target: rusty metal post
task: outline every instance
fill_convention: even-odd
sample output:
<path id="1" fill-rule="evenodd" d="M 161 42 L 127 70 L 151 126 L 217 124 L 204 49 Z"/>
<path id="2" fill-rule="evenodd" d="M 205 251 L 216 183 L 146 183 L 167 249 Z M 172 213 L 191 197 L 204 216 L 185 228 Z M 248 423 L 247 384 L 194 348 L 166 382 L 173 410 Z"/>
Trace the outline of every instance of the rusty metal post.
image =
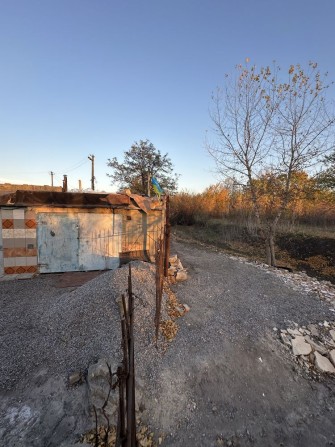
<path id="1" fill-rule="evenodd" d="M 126 438 L 125 419 L 125 410 L 124 381 L 124 367 L 119 366 L 117 370 L 119 393 L 119 413 L 118 418 L 117 433 L 115 447 L 125 447 Z"/>
<path id="2" fill-rule="evenodd" d="M 163 265 L 164 259 L 163 244 L 163 240 L 159 239 L 156 243 L 156 252 L 155 256 L 156 272 L 155 278 L 156 286 L 156 303 L 155 326 L 155 334 L 156 346 L 158 339 L 160 322 L 161 314 L 161 306 L 163 290 Z"/>
<path id="3" fill-rule="evenodd" d="M 132 288 L 131 265 L 129 263 L 128 288 L 128 304 L 129 326 L 128 351 L 129 360 L 128 363 L 129 366 L 127 378 L 127 447 L 136 447 L 136 428 L 135 405 L 135 381 L 134 358 L 134 311 L 134 302 Z"/>
<path id="4" fill-rule="evenodd" d="M 170 239 L 171 235 L 170 214 L 170 200 L 169 195 L 167 195 L 166 200 L 166 215 L 164 233 L 164 277 L 168 277 L 169 262 L 170 252 Z"/>

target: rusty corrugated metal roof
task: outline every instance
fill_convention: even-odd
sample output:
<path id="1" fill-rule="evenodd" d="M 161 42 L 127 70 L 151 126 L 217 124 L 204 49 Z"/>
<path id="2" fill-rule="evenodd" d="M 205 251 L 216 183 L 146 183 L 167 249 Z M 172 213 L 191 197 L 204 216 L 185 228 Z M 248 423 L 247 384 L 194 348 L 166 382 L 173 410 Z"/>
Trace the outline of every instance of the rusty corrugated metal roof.
<path id="1" fill-rule="evenodd" d="M 112 193 L 113 194 L 99 193 L 67 192 L 44 191 L 19 190 L 0 194 L 0 206 L 43 206 L 41 205 L 76 207 L 118 208 L 133 209 L 140 209 L 147 213 L 152 209 L 156 209 L 162 204 L 155 198 L 152 199 L 133 194 L 132 195 Z"/>

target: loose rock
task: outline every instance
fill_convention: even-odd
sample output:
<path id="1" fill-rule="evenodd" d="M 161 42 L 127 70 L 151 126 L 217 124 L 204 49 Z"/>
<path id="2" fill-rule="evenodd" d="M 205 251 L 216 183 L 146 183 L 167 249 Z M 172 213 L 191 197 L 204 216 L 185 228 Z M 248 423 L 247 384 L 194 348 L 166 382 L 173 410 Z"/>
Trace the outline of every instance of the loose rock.
<path id="1" fill-rule="evenodd" d="M 177 256 L 178 255 L 174 255 L 169 258 L 169 262 L 170 266 L 168 270 L 169 282 L 174 283 L 177 281 L 183 281 L 187 280 L 187 272 L 184 268 L 180 260 Z"/>
<path id="2" fill-rule="evenodd" d="M 115 373 L 118 365 L 111 359 L 100 359 L 98 362 L 90 366 L 88 370 L 87 378 L 90 394 L 90 404 L 95 407 L 102 424 L 104 421 L 101 411 L 102 407 L 113 425 L 117 423 L 118 399 L 118 393 L 115 391 L 110 392 L 112 377 L 111 374 Z"/>
<path id="3" fill-rule="evenodd" d="M 190 306 L 184 303 L 183 306 L 185 310 L 185 312 L 189 312 L 190 310 Z"/>
<path id="4" fill-rule="evenodd" d="M 335 329 L 334 331 L 333 329 L 329 331 L 329 333 L 334 341 L 335 341 Z"/>
<path id="5" fill-rule="evenodd" d="M 282 342 L 286 345 L 291 347 L 291 337 L 283 333 L 280 334 L 280 335 Z"/>
<path id="6" fill-rule="evenodd" d="M 187 272 L 183 270 L 179 270 L 178 272 L 177 270 L 176 276 L 176 280 L 179 281 L 183 281 L 187 280 Z"/>
<path id="7" fill-rule="evenodd" d="M 322 355 L 323 355 L 327 354 L 328 350 L 323 346 L 319 344 L 314 341 L 313 341 L 308 335 L 304 337 L 306 341 L 313 349 L 314 350 L 318 352 Z"/>
<path id="8" fill-rule="evenodd" d="M 301 336 L 301 334 L 298 329 L 288 329 L 287 332 L 293 336 Z"/>
<path id="9" fill-rule="evenodd" d="M 310 324 L 306 327 L 310 330 L 311 334 L 312 335 L 317 337 L 318 335 L 319 337 L 319 332 L 317 328 L 314 324 Z"/>
<path id="10" fill-rule="evenodd" d="M 315 352 L 315 365 L 318 370 L 322 372 L 329 373 L 335 373 L 335 369 L 334 367 L 328 359 L 317 352 Z"/>
<path id="11" fill-rule="evenodd" d="M 69 385 L 72 386 L 76 384 L 82 383 L 83 380 L 82 375 L 80 372 L 73 372 L 69 377 Z"/>
<path id="12" fill-rule="evenodd" d="M 304 337 L 300 336 L 299 338 L 298 336 L 294 339 L 293 339 L 291 343 L 292 343 L 293 353 L 296 356 L 302 355 L 306 355 L 310 354 L 312 350 L 311 346 L 307 343 L 305 341 Z"/>
<path id="13" fill-rule="evenodd" d="M 329 354 L 330 360 L 335 367 L 335 349 L 333 349 Z"/>

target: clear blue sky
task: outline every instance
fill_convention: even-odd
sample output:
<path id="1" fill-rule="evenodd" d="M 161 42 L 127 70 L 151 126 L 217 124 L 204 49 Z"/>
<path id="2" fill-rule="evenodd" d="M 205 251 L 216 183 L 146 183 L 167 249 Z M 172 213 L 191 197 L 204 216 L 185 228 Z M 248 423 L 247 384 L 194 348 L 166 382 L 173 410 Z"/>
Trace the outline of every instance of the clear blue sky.
<path id="1" fill-rule="evenodd" d="M 305 66 L 309 60 L 318 61 L 321 71 L 329 71 L 330 77 L 335 80 L 334 36 L 335 0 L 120 0 L 0 0 L 0 181 L 50 184 L 49 170 L 56 172 L 55 183 L 61 185 L 62 174 L 68 174 L 70 188 L 76 188 L 81 178 L 84 188 L 90 187 L 90 162 L 86 157 L 92 153 L 96 158 L 97 190 L 113 190 L 106 175 L 108 158 L 121 156 L 135 140 L 148 139 L 163 153 L 168 152 L 177 172 L 181 174 L 179 187 L 199 191 L 217 180 L 213 173 L 214 165 L 204 149 L 205 133 L 211 126 L 208 112 L 212 90 L 224 83 L 224 74 L 249 57 L 251 64 L 268 65 L 275 59 L 283 68 L 299 62 Z"/>

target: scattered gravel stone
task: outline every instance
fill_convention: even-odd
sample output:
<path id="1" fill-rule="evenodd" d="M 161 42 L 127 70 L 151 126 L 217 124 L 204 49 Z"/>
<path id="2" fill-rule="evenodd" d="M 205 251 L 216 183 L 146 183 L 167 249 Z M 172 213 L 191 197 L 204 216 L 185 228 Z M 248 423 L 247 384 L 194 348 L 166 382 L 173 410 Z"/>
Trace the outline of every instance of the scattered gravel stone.
<path id="1" fill-rule="evenodd" d="M 80 372 L 76 372 L 71 374 L 70 373 L 69 380 L 69 385 L 72 386 L 76 384 L 78 384 L 82 382 L 83 378 L 81 373 Z"/>
<path id="2" fill-rule="evenodd" d="M 190 306 L 184 303 L 183 306 L 185 310 L 185 312 L 189 312 L 190 310 Z"/>

